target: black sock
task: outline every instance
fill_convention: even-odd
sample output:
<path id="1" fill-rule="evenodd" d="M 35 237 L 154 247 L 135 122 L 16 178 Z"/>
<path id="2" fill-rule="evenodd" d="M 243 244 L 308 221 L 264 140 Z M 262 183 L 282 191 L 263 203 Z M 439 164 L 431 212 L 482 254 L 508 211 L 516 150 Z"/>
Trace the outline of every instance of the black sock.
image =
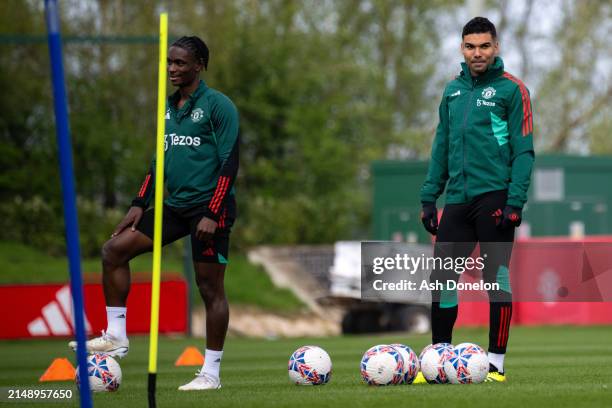
<path id="1" fill-rule="evenodd" d="M 512 302 L 490 302 L 490 317 L 489 340 L 489 347 L 488 351 L 497 354 L 505 354 L 508 342 L 510 323 L 512 315 Z"/>
<path id="2" fill-rule="evenodd" d="M 447 308 L 441 308 L 439 302 L 432 302 L 431 316 L 432 326 L 432 344 L 439 343 L 452 343 L 452 333 L 458 312 L 458 306 Z"/>

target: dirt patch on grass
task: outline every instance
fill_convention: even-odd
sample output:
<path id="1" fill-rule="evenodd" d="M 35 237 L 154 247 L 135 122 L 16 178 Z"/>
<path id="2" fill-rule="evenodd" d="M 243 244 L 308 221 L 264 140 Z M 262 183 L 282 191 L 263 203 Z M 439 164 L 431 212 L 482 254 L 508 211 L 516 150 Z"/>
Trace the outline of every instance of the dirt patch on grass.
<path id="1" fill-rule="evenodd" d="M 284 313 L 275 313 L 248 306 L 231 306 L 230 311 L 230 318 L 228 336 L 266 338 L 289 337 L 310 337 L 339 335 L 341 331 L 339 320 L 340 313 L 331 309 L 328 318 L 323 318 L 312 312 L 301 312 L 288 314 Z M 205 336 L 205 311 L 203 306 L 194 310 L 192 316 L 192 330 L 194 336 Z"/>

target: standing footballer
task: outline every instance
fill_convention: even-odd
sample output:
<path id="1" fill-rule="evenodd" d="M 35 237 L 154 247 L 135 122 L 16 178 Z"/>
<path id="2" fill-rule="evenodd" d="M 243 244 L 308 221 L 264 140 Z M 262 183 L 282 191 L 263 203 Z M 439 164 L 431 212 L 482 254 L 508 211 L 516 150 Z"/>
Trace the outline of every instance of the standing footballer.
<path id="1" fill-rule="evenodd" d="M 426 179 L 421 189 L 422 221 L 428 232 L 438 236 L 434 256 L 470 256 L 476 243 L 480 243 L 480 253 L 489 255 L 483 270 L 484 281 L 499 284 L 499 290 L 489 290 L 490 314 L 489 341 L 488 351 L 490 366 L 487 381 L 506 381 L 504 362 L 512 313 L 512 297 L 508 269 L 515 227 L 520 226 L 522 209 L 526 201 L 534 159 L 532 113 L 529 92 L 521 81 L 504 70 L 503 60 L 497 56 L 499 49 L 495 27 L 487 18 L 475 17 L 463 27 L 461 49 L 465 60 L 460 74 L 446 86 L 439 109 L 439 120 Z M 456 292 L 440 290 L 432 292 L 432 343 L 451 342 L 453 327 L 457 317 L 458 305 Z M 446 201 L 442 217 L 438 226 L 436 201 L 446 188 Z M 434 270 L 432 280 L 442 277 L 441 271 Z"/>
<path id="2" fill-rule="evenodd" d="M 165 245 L 190 234 L 197 285 L 206 308 L 206 340 L 205 363 L 194 379 L 178 390 L 200 390 L 217 389 L 221 387 L 219 372 L 229 317 L 228 306 L 224 289 L 224 274 L 227 263 L 230 231 L 236 216 L 236 206 L 233 187 L 238 170 L 238 139 L 239 127 L 238 112 L 229 98 L 208 86 L 200 77 L 200 73 L 208 68 L 209 50 L 200 38 L 194 36 L 177 39 L 168 50 L 167 68 L 170 82 L 179 89 L 168 97 L 165 130 L 165 184 L 169 194 L 164 201 L 162 235 L 162 244 Z M 151 251 L 153 246 L 154 212 L 152 208 L 147 209 L 153 195 L 155 163 L 153 163 L 130 209 L 102 249 L 103 280 L 108 326 L 103 335 L 87 342 L 88 352 L 99 352 L 121 357 L 128 353 L 129 343 L 126 334 L 126 303 L 130 287 L 129 261 L 140 254 Z M 71 342 L 69 346 L 76 349 L 76 342 Z"/>

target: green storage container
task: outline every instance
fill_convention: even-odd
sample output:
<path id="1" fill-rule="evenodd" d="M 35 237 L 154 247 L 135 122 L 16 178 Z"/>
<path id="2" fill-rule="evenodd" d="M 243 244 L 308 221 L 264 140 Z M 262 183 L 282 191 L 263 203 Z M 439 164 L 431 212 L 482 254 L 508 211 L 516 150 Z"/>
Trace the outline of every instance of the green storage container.
<path id="1" fill-rule="evenodd" d="M 574 236 L 608 234 L 612 233 L 612 221 L 609 214 L 609 208 L 612 201 L 612 156 L 592 156 L 538 155 L 535 162 L 528 202 L 523 212 L 524 224 L 518 234 L 528 236 Z M 373 239 L 415 242 L 429 242 L 430 238 L 421 225 L 419 192 L 427 171 L 428 161 L 377 161 L 372 164 L 373 186 Z M 437 202 L 439 209 L 443 207 L 444 195 Z"/>

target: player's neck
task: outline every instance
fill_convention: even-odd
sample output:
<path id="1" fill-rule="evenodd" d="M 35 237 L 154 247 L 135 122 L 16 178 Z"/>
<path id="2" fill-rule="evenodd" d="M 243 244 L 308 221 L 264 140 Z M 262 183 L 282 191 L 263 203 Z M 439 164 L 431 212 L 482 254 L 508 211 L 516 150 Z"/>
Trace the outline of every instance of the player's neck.
<path id="1" fill-rule="evenodd" d="M 470 73 L 473 79 L 474 78 L 478 78 L 484 76 L 488 71 L 490 67 L 490 66 L 491 65 L 487 66 L 487 70 L 481 72 L 477 72 L 473 71 L 470 69 Z"/>
<path id="2" fill-rule="evenodd" d="M 199 78 L 196 78 L 193 82 L 185 86 L 179 88 L 180 97 L 180 101 L 183 102 L 189 99 L 189 96 L 198 88 L 200 80 Z"/>

